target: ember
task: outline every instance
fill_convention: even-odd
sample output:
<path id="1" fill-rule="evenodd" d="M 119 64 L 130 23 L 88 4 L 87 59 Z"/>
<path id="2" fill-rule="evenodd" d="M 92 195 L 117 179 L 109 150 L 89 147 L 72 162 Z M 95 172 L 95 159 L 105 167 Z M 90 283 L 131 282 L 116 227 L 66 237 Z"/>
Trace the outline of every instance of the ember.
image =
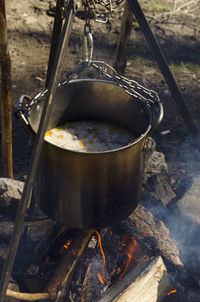
<path id="1" fill-rule="evenodd" d="M 69 239 L 63 246 L 62 248 L 61 246 L 61 250 L 60 248 L 59 252 L 61 255 L 63 251 L 68 249 L 72 241 L 72 239 Z"/>
<path id="2" fill-rule="evenodd" d="M 170 295 L 177 292 L 177 291 L 178 290 L 174 289 L 172 290 L 167 294 Z"/>

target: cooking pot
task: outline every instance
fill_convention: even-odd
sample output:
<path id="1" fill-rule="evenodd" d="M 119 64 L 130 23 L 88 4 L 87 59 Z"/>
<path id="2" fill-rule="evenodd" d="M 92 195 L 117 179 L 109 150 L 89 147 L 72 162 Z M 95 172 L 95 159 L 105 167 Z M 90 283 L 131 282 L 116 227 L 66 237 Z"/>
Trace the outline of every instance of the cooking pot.
<path id="1" fill-rule="evenodd" d="M 156 122 L 153 122 L 155 113 L 152 106 L 126 93 L 124 89 L 117 86 L 112 82 L 99 80 L 81 79 L 74 80 L 63 86 L 58 86 L 48 126 L 48 130 L 63 124 L 67 121 L 75 121 L 88 120 L 108 122 L 128 130 L 136 137 L 130 144 L 117 149 L 94 153 L 81 152 L 63 149 L 48 142 L 44 142 L 37 170 L 33 191 L 33 197 L 46 215 L 59 223 L 76 228 L 102 228 L 120 221 L 130 215 L 138 205 L 139 196 L 144 168 L 144 150 L 145 142 L 149 134 L 162 119 L 163 111 L 161 103 L 157 102 L 159 110 Z M 26 124 L 33 132 L 37 133 L 44 102 L 41 102 L 31 108 Z"/>

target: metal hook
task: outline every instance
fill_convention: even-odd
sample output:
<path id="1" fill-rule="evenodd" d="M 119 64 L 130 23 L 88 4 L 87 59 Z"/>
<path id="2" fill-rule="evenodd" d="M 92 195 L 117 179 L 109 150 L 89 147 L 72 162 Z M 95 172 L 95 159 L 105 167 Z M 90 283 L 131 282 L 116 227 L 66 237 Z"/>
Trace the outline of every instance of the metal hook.
<path id="1" fill-rule="evenodd" d="M 91 65 L 93 53 L 93 39 L 92 35 L 90 31 L 90 26 L 86 24 L 84 28 L 83 42 L 84 54 L 85 57 L 84 60 L 88 65 L 89 66 Z"/>

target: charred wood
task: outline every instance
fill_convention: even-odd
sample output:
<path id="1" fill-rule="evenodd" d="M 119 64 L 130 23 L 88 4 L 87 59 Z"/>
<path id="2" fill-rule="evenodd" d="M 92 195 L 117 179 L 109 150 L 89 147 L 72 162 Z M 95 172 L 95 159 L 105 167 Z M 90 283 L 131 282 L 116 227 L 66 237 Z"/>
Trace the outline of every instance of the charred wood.
<path id="1" fill-rule="evenodd" d="M 92 270 L 92 264 L 91 262 L 88 266 L 85 276 L 85 277 L 82 288 L 81 293 L 81 297 L 83 301 L 88 301 L 86 302 L 92 301 L 93 295 L 94 297 L 95 289 L 93 284 L 94 278 L 94 276 Z"/>
<path id="2" fill-rule="evenodd" d="M 73 238 L 70 246 L 60 262 L 54 274 L 46 288 L 45 291 L 49 292 L 51 298 L 57 300 L 55 301 L 59 302 L 63 301 L 68 290 L 71 280 L 81 256 L 88 244 L 94 232 L 95 231 L 92 230 L 88 231 L 79 231 Z"/>
<path id="3" fill-rule="evenodd" d="M 154 218 L 153 214 L 141 205 L 138 205 L 137 209 L 125 220 L 121 224 L 122 228 L 142 238 L 141 243 L 148 250 L 154 253 L 154 254 L 161 255 L 166 264 L 171 269 L 178 269 L 184 267 L 179 257 L 179 251 L 177 246 L 174 240 L 170 236 L 170 232 L 166 226 L 161 220 Z"/>

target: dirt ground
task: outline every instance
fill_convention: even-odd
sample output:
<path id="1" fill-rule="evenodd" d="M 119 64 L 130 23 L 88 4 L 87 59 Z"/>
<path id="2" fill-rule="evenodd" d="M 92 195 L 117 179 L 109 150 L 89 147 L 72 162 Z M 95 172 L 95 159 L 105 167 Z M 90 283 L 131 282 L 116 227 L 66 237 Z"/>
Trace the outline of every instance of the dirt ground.
<path id="1" fill-rule="evenodd" d="M 185 1 L 140 0 L 140 3 L 172 70 L 185 102 L 191 114 L 197 128 L 200 132 L 200 106 L 199 102 L 200 80 L 200 60 L 199 51 L 200 41 L 198 13 L 200 9 L 198 1 L 193 1 L 198 4 L 190 11 L 190 7 L 186 7 L 186 11 L 182 9 L 180 5 L 184 5 Z M 9 47 L 12 63 L 12 79 L 13 111 L 21 94 L 26 94 L 33 96 L 43 89 L 45 82 L 53 23 L 52 11 L 50 7 L 55 6 L 55 1 L 36 0 L 22 1 L 6 0 Z M 136 21 L 134 21 L 131 37 L 129 42 L 125 75 L 137 81 L 146 87 L 153 89 L 158 92 L 164 107 L 164 118 L 162 123 L 153 135 L 157 145 L 157 149 L 164 153 L 169 166 L 170 175 L 183 176 L 189 176 L 200 171 L 199 152 L 197 147 L 192 145 L 184 123 L 179 113 L 175 102 L 170 93 L 167 85 L 161 74 Z M 113 65 L 123 9 L 123 4 L 114 11 L 109 24 L 92 23 L 92 30 L 94 41 L 94 59 L 102 60 Z M 13 142 L 14 174 L 15 178 L 20 179 L 26 174 L 31 151 L 30 135 L 19 120 L 13 118 Z M 83 59 L 82 37 L 84 22 L 75 16 L 69 48 L 66 52 L 66 58 L 63 64 L 63 73 L 72 69 Z M 163 130 L 169 130 L 169 134 L 161 135 Z M 176 1 L 180 7 L 175 7 Z"/>

